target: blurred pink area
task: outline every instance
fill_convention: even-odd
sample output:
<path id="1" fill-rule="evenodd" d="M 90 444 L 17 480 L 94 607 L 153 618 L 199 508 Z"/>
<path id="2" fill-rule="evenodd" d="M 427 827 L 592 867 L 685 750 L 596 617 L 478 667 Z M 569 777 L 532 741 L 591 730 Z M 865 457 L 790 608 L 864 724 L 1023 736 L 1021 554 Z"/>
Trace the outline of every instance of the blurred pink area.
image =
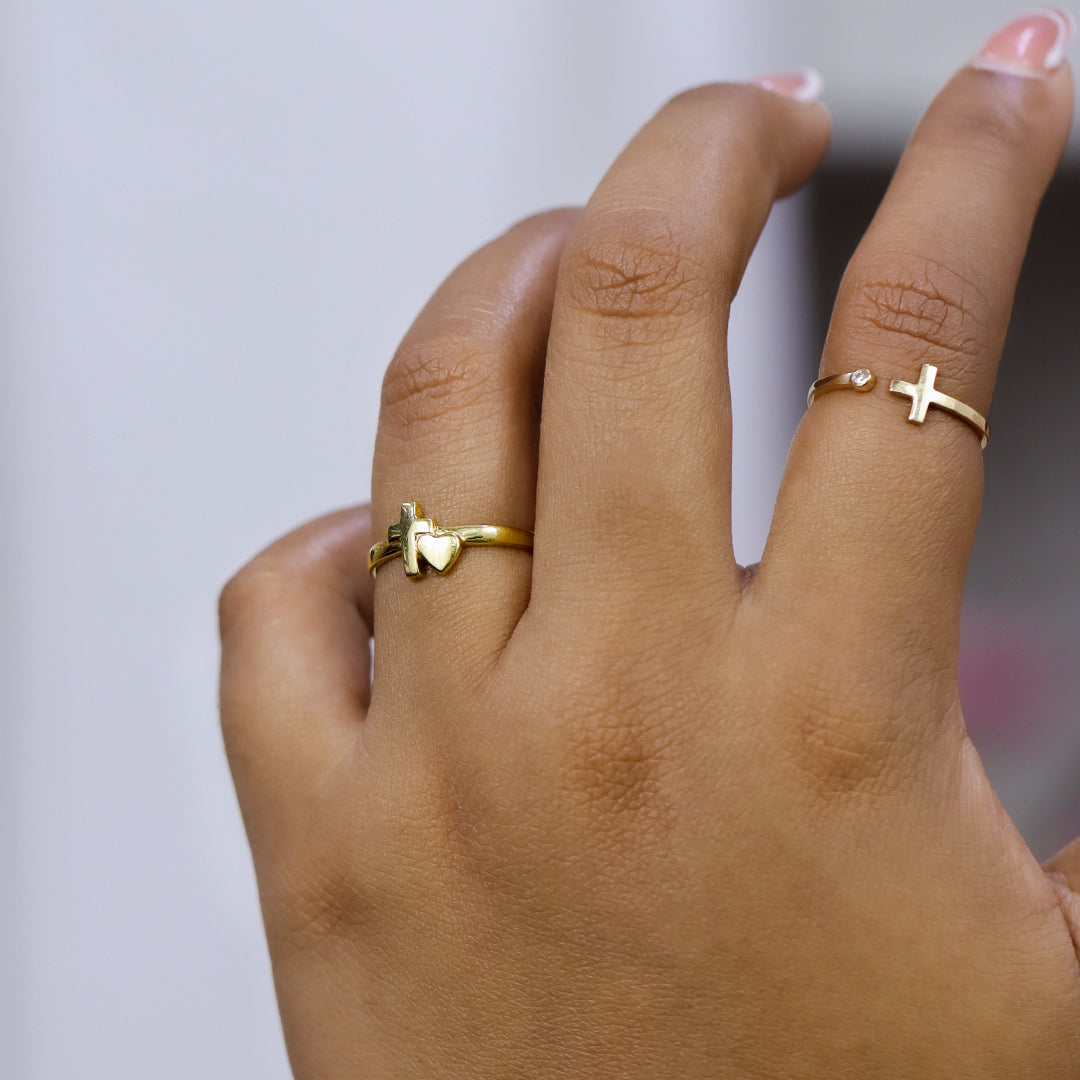
<path id="1" fill-rule="evenodd" d="M 1031 740 L 1033 736 L 1049 738 L 1061 723 L 1063 700 L 1070 682 L 1068 641 L 1052 625 L 1042 622 L 1032 612 L 1012 610 L 981 610 L 965 615 L 962 625 L 959 676 L 960 697 L 967 725 L 977 743 L 981 734 L 997 741 Z"/>

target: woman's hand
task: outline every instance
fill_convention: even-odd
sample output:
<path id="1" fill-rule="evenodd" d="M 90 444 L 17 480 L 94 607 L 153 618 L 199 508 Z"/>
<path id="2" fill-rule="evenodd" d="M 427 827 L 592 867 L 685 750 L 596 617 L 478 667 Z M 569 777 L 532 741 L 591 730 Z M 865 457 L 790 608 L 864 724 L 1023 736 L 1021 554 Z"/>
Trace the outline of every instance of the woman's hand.
<path id="1" fill-rule="evenodd" d="M 960 597 L 980 503 L 982 460 L 977 435 L 942 409 L 916 427 L 886 384 L 936 364 L 939 388 L 985 414 L 1032 219 L 1067 138 L 1073 86 L 1060 58 L 1065 18 L 1044 13 L 998 37 L 988 59 L 1030 67 L 1027 76 L 966 67 L 942 91 L 914 136 L 885 200 L 846 272 L 822 363 L 823 376 L 869 366 L 880 381 L 871 394 L 833 393 L 810 408 L 794 440 L 765 555 L 756 574 L 736 566 L 730 540 L 730 425 L 724 337 L 729 305 L 772 203 L 810 177 L 829 138 L 826 110 L 752 85 L 710 85 L 675 98 L 633 139 L 582 212 L 551 212 L 520 224 L 466 261 L 437 292 L 406 337 L 385 378 L 371 510 L 336 513 L 279 541 L 232 580 L 222 599 L 224 731 L 255 859 L 288 1047 L 298 1078 L 664 1077 L 1073 1078 L 1080 1076 L 1080 848 L 1041 868 L 999 805 L 965 731 L 955 688 Z M 407 579 L 397 559 L 370 581 L 364 556 L 411 499 L 438 520 L 535 528 L 535 550 L 468 549 L 449 575 Z M 371 699 L 367 648 L 373 626 L 377 640 Z"/>

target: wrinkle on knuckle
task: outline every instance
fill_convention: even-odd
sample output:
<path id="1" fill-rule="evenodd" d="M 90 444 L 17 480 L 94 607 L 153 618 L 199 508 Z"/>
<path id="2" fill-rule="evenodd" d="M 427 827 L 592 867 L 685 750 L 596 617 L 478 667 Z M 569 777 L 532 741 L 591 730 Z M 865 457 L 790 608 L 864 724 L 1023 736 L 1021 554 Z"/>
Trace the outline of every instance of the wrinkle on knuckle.
<path id="1" fill-rule="evenodd" d="M 880 797 L 896 790 L 903 783 L 904 733 L 911 726 L 876 705 L 864 704 L 855 694 L 850 701 L 842 700 L 835 687 L 842 677 L 833 670 L 830 675 L 803 682 L 800 687 L 788 690 L 779 713 L 789 731 L 792 760 L 799 773 L 815 793 L 834 799 Z"/>
<path id="2" fill-rule="evenodd" d="M 499 792 L 495 787 L 482 781 L 457 758 L 444 763 L 440 785 L 441 797 L 438 812 L 432 816 L 441 830 L 441 837 L 450 860 L 464 868 L 469 878 L 480 883 L 488 892 L 497 894 L 506 890 L 511 873 L 511 848 L 502 825 L 506 814 L 505 806 L 499 804 Z"/>
<path id="3" fill-rule="evenodd" d="M 654 326 L 697 315 L 709 286 L 707 269 L 692 253 L 685 226 L 671 214 L 637 209 L 611 210 L 589 225 L 568 249 L 560 277 L 563 296 L 575 311 L 600 321 L 606 333 L 633 340 L 655 332 Z"/>
<path id="4" fill-rule="evenodd" d="M 274 870 L 267 900 L 268 919 L 290 944 L 300 951 L 332 949 L 342 942 L 355 943 L 378 909 L 374 893 L 354 867 L 340 858 L 322 855 L 313 858 L 309 851 L 299 860 L 281 858 Z"/>
<path id="5" fill-rule="evenodd" d="M 866 276 L 856 283 L 852 294 L 855 318 L 881 333 L 892 346 L 915 354 L 913 358 L 922 362 L 943 361 L 960 370 L 971 368 L 983 354 L 986 332 L 983 300 L 974 288 L 956 274 L 928 261 L 914 262 L 890 275 Z"/>
<path id="6" fill-rule="evenodd" d="M 573 713 L 562 725 L 563 758 L 559 771 L 571 801 L 584 811 L 602 834 L 616 838 L 637 838 L 663 831 L 672 813 L 670 785 L 676 721 L 672 702 L 657 699 L 648 676 L 623 670 L 617 662 L 606 666 L 606 673 L 601 679 L 584 675 L 574 684 L 562 686 L 562 694 L 576 703 Z"/>
<path id="7" fill-rule="evenodd" d="M 488 399 L 509 390 L 499 379 L 498 360 L 472 342 L 432 340 L 403 346 L 394 357 L 385 374 L 382 387 L 381 408 L 385 429 L 403 442 L 421 439 L 434 432 L 445 437 L 447 421 L 473 411 Z"/>
<path id="8" fill-rule="evenodd" d="M 908 259 L 886 274 L 867 273 L 857 278 L 849 295 L 855 319 L 880 333 L 891 346 L 913 354 L 913 359 L 926 362 L 941 361 L 950 364 L 950 373 L 962 374 L 973 367 L 984 353 L 987 336 L 986 305 L 979 288 L 955 272 L 930 259 Z"/>
<path id="9" fill-rule="evenodd" d="M 656 770 L 655 761 L 645 741 L 627 725 L 603 712 L 595 712 L 573 726 L 569 734 L 573 763 L 568 775 L 587 803 L 622 813 L 636 813 L 647 807 L 656 788 Z"/>

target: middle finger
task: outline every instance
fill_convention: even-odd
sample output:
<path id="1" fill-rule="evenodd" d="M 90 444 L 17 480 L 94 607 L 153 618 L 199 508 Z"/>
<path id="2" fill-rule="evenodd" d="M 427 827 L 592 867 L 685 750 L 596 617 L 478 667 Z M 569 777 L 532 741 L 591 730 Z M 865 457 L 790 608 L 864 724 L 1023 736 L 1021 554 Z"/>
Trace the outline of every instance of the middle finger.
<path id="1" fill-rule="evenodd" d="M 651 587 L 669 604 L 672 575 L 687 584 L 690 596 L 735 603 L 739 580 L 730 533 L 730 416 L 725 358 L 728 308 L 774 199 L 793 190 L 811 174 L 826 147 L 830 120 L 824 108 L 749 85 L 713 85 L 680 95 L 645 126 L 603 179 L 571 235 L 560 270 L 548 349 L 541 424 L 532 600 L 529 613 L 554 606 L 587 634 L 593 620 L 609 631 L 619 619 L 618 598 L 628 599 L 622 614 L 636 619 L 644 593 Z M 597 588 L 602 577 L 606 594 L 598 604 Z"/>

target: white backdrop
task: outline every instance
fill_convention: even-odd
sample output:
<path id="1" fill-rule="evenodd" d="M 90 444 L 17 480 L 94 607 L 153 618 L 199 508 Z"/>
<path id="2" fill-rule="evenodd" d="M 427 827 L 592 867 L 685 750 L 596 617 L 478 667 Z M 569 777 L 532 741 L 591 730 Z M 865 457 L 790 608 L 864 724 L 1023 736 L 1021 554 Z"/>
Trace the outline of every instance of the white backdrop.
<path id="1" fill-rule="evenodd" d="M 0 866 L 0 1075 L 17 1080 L 287 1077 L 249 862 L 221 748 L 215 711 L 215 595 L 227 575 L 259 547 L 300 520 L 367 496 L 380 370 L 415 311 L 457 259 L 517 218 L 547 206 L 581 201 L 637 125 L 675 90 L 697 82 L 814 62 L 851 73 L 841 29 L 792 2 L 481 2 L 390 4 L 119 0 L 29 0 L 4 12 L 4 362 L 0 374 L 0 603 Z M 802 342 L 799 211 L 789 203 L 772 223 L 734 315 L 738 550 L 749 559 L 761 545 L 785 445 L 799 412 L 802 389 L 786 376 Z M 982 16 L 969 32 L 938 35 L 946 69 L 973 49 L 994 20 Z M 919 105 L 926 83 L 913 73 L 909 98 L 887 109 L 889 132 Z M 754 408 L 780 388 L 791 409 Z"/>

